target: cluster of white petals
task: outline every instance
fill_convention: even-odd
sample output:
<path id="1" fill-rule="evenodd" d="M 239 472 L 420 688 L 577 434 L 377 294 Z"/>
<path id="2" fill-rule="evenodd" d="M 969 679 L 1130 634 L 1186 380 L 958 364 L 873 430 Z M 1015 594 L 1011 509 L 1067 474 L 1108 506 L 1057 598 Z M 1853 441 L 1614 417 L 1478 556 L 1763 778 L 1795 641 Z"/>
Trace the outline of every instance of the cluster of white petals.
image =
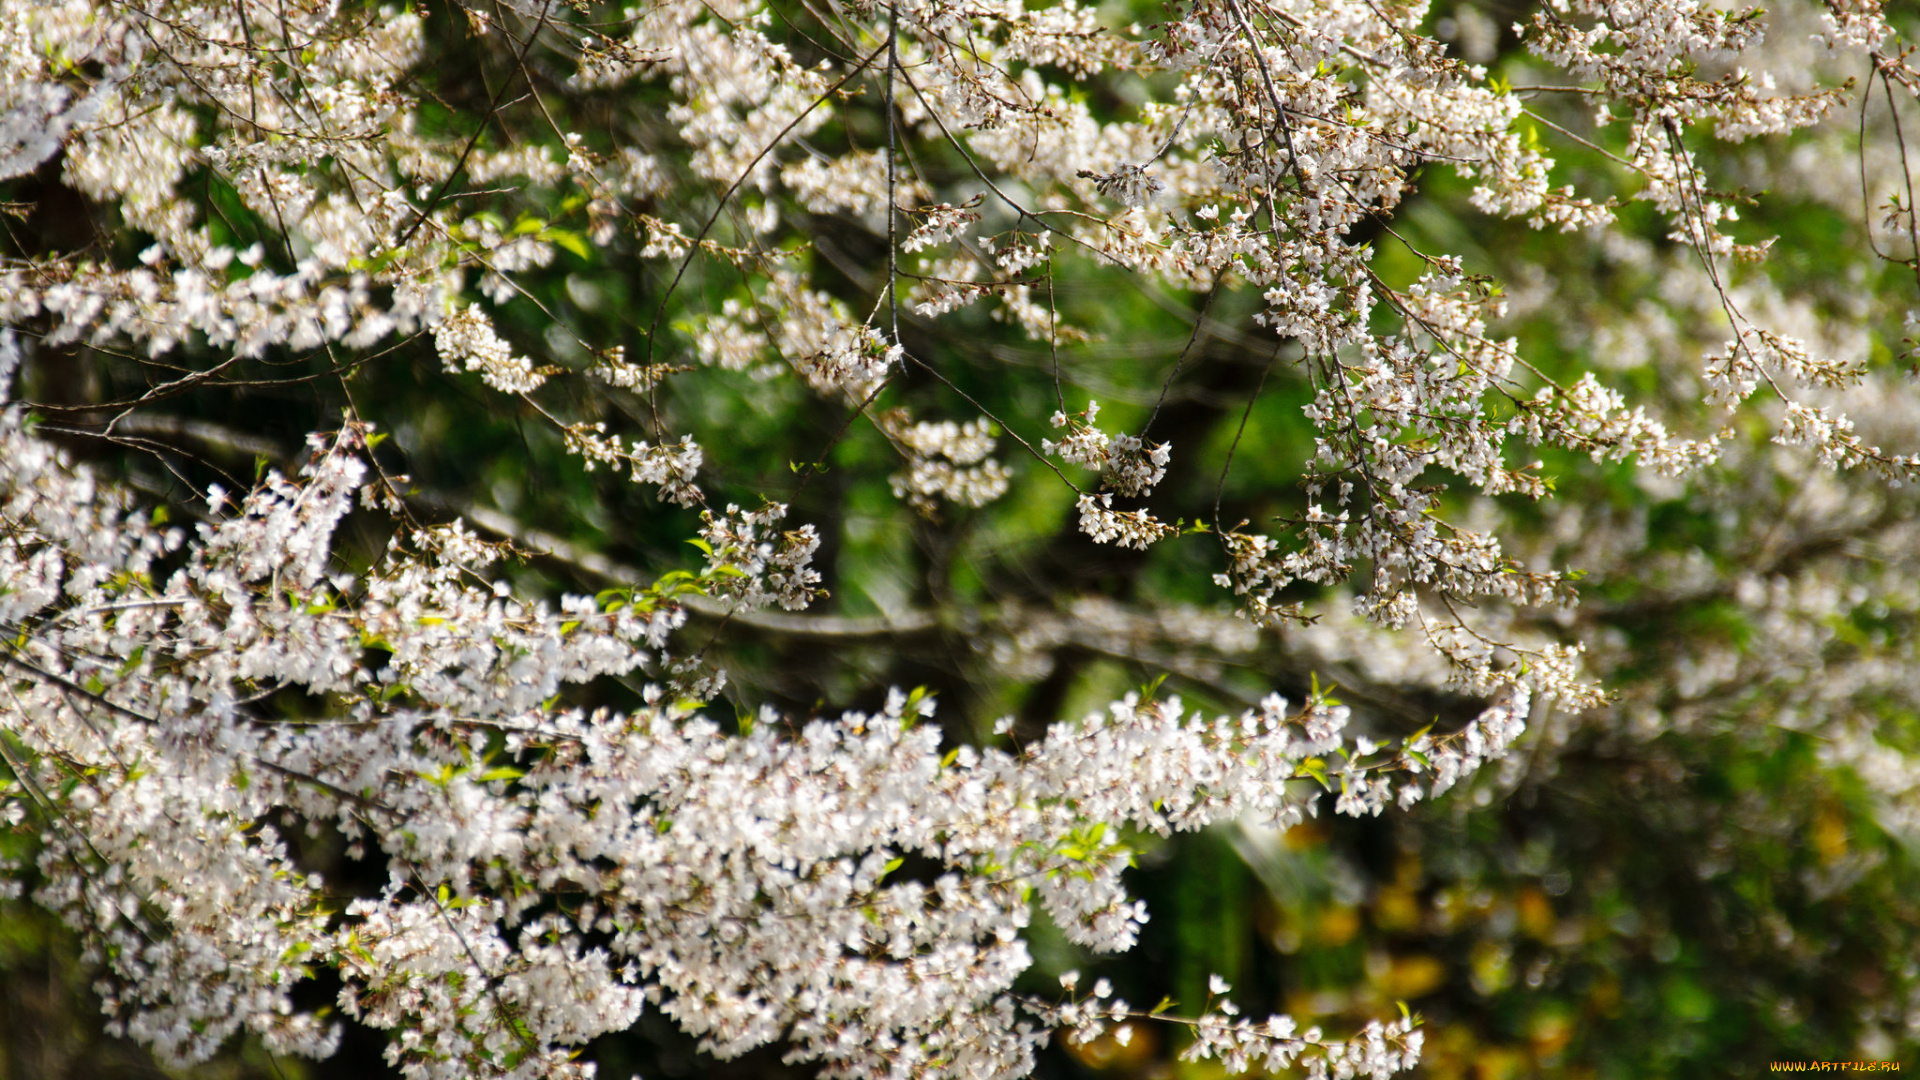
<path id="1" fill-rule="evenodd" d="M 1456 736 L 1389 747 L 1345 737 L 1348 709 L 1315 700 L 1297 711 L 1275 696 L 1237 717 L 1189 716 L 1178 700 L 1125 699 L 1016 752 L 964 746 L 943 754 L 931 697 L 895 693 L 881 712 L 810 721 L 790 737 L 771 710 L 732 736 L 690 704 L 659 698 L 634 713 L 572 711 L 554 703 L 558 687 L 646 665 L 685 616 L 666 591 L 526 604 L 483 576 L 496 551 L 457 524 L 416 532 L 362 579 L 327 574 L 329 539 L 365 478 L 361 429 L 318 440 L 299 479 L 273 478 L 195 533 L 161 529 L 23 429 L 15 410 L 0 417 L 0 560 L 8 569 L 3 617 L 23 643 L 6 654 L 10 778 L 0 796 L 45 820 L 36 900 L 62 913 L 108 972 L 106 1004 L 122 1029 L 178 1063 L 204 1058 L 239 1029 L 261 1034 L 275 1050 L 324 1056 L 337 1029 L 291 1007 L 292 988 L 322 966 L 340 973 L 345 1014 L 397 1033 L 388 1054 L 410 1077 L 587 1075 L 566 1051 L 658 1007 L 723 1057 L 781 1038 L 834 1075 L 888 1077 L 904 1053 L 924 1077 L 1020 1075 L 1064 1013 L 1011 990 L 1031 960 L 1021 935 L 1037 902 L 1072 940 L 1099 952 L 1129 948 L 1147 912 L 1125 892 L 1126 825 L 1162 834 L 1240 818 L 1283 827 L 1317 812 L 1322 786 L 1338 790 L 1341 813 L 1376 813 L 1430 769 L 1437 790 L 1503 749 L 1522 726 L 1524 690 Z M 809 531 L 775 532 L 785 507 L 707 517 L 708 589 L 738 606 L 804 603 L 813 588 Z M 1189 1021 L 1212 1054 L 1316 1058 L 1381 1077 L 1410 1063 L 1419 1043 L 1403 1028 L 1371 1029 L 1352 1043 L 1289 1035 L 1279 1019 L 1253 1034 L 1205 1017 Z M 280 828 L 337 827 L 361 856 L 386 861 L 388 886 L 334 910 L 324 881 L 294 868 Z M 343 714 L 321 723 L 269 721 L 254 704 L 281 686 L 331 695 Z M 908 854 L 940 868 L 926 880 L 887 880 Z M 586 901 L 554 911 L 541 900 L 560 891 Z M 174 551 L 186 564 L 162 579 L 151 571 Z"/>
<path id="2" fill-rule="evenodd" d="M 1208 985 L 1210 1010 L 1195 1018 L 1176 1018 L 1190 1030 L 1194 1038 L 1179 1055 L 1182 1062 L 1217 1061 L 1230 1074 L 1237 1075 L 1259 1068 L 1271 1073 L 1298 1067 L 1315 1080 L 1361 1076 L 1381 1080 L 1416 1065 L 1424 1039 L 1410 1015 L 1388 1023 L 1372 1021 L 1355 1037 L 1345 1040 L 1329 1040 L 1317 1025 L 1300 1030 L 1292 1017 L 1277 1014 L 1257 1023 L 1238 1014 L 1240 1010 L 1224 997 L 1232 986 L 1215 974 Z M 1048 1011 L 1050 1019 L 1068 1031 L 1067 1040 L 1084 1045 L 1107 1034 L 1123 1045 L 1131 1039 L 1132 1023 L 1176 1019 L 1161 1013 L 1142 1013 L 1114 993 L 1107 980 L 1099 980 L 1087 996 L 1068 1001 Z M 1071 972 L 1061 980 L 1070 994 L 1078 988 L 1078 972 Z"/>
<path id="3" fill-rule="evenodd" d="M 587 472 L 601 465 L 628 468 L 632 482 L 657 485 L 665 499 L 684 506 L 703 501 L 694 480 L 704 459 L 703 451 L 690 435 L 676 443 L 652 445 L 642 438 L 623 443 L 618 435 L 606 436 L 604 423 L 570 425 L 563 430 L 568 449 L 580 456 Z"/>
<path id="4" fill-rule="evenodd" d="M 820 576 L 810 563 L 821 542 L 812 524 L 780 533 L 776 527 L 787 515 L 787 506 L 771 502 L 757 511 L 744 511 L 730 504 L 722 516 L 705 511 L 699 539 L 708 564 L 706 575 L 711 594 L 728 602 L 737 610 L 758 608 L 776 604 L 791 611 L 806 607 L 819 593 Z"/>
<path id="5" fill-rule="evenodd" d="M 1154 487 L 1164 476 L 1172 451 L 1166 444 L 1152 444 L 1134 435 L 1109 435 L 1096 426 L 1099 409 L 1098 402 L 1089 402 L 1087 409 L 1078 414 L 1055 413 L 1051 420 L 1053 428 L 1067 428 L 1068 434 L 1060 440 L 1042 440 L 1042 452 L 1058 455 L 1064 461 L 1100 472 L 1103 485 L 1114 493 L 1129 497 L 1141 497 L 1151 494 Z"/>
<path id="6" fill-rule="evenodd" d="M 1145 510 L 1121 511 L 1112 509 L 1113 494 L 1103 493 L 1097 496 L 1089 494 L 1081 495 L 1076 506 L 1081 532 L 1098 543 L 1110 543 L 1125 548 L 1144 549 L 1159 539 L 1177 534 L 1178 529 L 1154 518 Z"/>
<path id="7" fill-rule="evenodd" d="M 940 500 L 968 507 L 980 507 L 1005 493 L 1011 474 L 1004 464 L 990 456 L 996 446 L 992 423 L 982 417 L 959 425 L 951 421 L 912 422 L 903 410 L 893 411 L 880 418 L 881 427 L 906 454 L 907 468 L 891 476 L 889 482 L 895 496 L 906 500 L 924 513 L 932 513 Z"/>
<path id="8" fill-rule="evenodd" d="M 434 326 L 435 345 L 449 370 L 478 372 L 486 384 L 505 393 L 525 393 L 538 389 L 544 380 L 526 357 L 515 354 L 507 343 L 501 339 L 477 304 L 471 304 L 447 316 Z"/>

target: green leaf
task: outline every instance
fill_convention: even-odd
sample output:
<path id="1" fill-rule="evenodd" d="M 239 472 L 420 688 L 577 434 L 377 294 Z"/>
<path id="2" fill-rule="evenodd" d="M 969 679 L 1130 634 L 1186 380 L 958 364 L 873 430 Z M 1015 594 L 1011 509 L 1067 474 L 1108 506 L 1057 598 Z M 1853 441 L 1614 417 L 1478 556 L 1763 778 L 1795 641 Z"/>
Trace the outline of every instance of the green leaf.
<path id="1" fill-rule="evenodd" d="M 1331 682 L 1324 691 L 1318 681 L 1317 672 L 1310 672 L 1311 692 L 1310 701 L 1328 706 L 1337 706 L 1343 703 L 1340 700 L 1331 696 L 1333 690 L 1337 688 L 1337 684 Z"/>
<path id="2" fill-rule="evenodd" d="M 1324 760 L 1315 756 L 1300 763 L 1300 768 L 1310 777 L 1319 782 L 1323 789 L 1331 791 L 1332 787 L 1327 774 Z"/>
<path id="3" fill-rule="evenodd" d="M 561 247 L 585 261 L 592 261 L 592 251 L 585 239 L 578 233 L 570 230 L 550 228 L 541 233 L 541 238 L 549 241 Z"/>

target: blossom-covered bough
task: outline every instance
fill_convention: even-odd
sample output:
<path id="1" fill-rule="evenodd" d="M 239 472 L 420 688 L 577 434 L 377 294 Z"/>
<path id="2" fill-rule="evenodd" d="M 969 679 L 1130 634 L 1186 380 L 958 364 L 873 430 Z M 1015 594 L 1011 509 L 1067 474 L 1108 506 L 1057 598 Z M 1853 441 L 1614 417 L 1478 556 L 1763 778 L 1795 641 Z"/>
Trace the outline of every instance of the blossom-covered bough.
<path id="1" fill-rule="evenodd" d="M 4 424 L 9 624 L 30 631 L 8 652 L 10 808 L 44 825 L 35 899 L 67 915 L 106 969 L 114 1023 L 173 1060 L 194 1061 L 245 1029 L 277 1051 L 325 1055 L 335 1033 L 290 1006 L 292 988 L 318 964 L 339 969 L 347 1014 L 398 1033 L 392 1054 L 417 1075 L 573 1075 L 567 1048 L 630 1025 L 651 1000 L 723 1056 L 781 1038 L 834 1075 L 1019 1073 L 1057 1022 L 1089 1038 L 1125 1003 L 1055 1006 L 1009 993 L 1030 960 L 1020 935 L 1036 903 L 1074 940 L 1103 951 L 1129 947 L 1146 912 L 1121 887 L 1129 848 L 1104 836 L 1126 824 L 1163 833 L 1245 815 L 1280 827 L 1300 821 L 1318 792 L 1289 783 L 1316 774 L 1342 788 L 1341 809 L 1360 812 L 1424 793 L 1381 772 L 1388 763 L 1432 773 L 1436 792 L 1514 738 L 1525 698 L 1496 707 L 1458 736 L 1410 742 L 1400 760 L 1344 741 L 1345 707 L 1269 700 L 1238 718 L 1189 718 L 1178 702 L 1129 699 L 1018 752 L 941 747 L 930 698 L 894 692 L 881 712 L 813 721 L 789 738 L 771 710 L 736 735 L 651 686 L 636 712 L 557 708 L 559 686 L 646 664 L 685 620 L 672 589 L 693 587 L 743 604 L 780 587 L 779 554 L 752 546 L 753 526 L 709 528 L 715 573 L 602 601 L 571 596 L 555 610 L 517 601 L 482 575 L 498 552 L 460 527 L 401 529 L 387 557 L 362 578 L 328 573 L 329 538 L 358 495 L 382 499 L 360 460 L 363 429 L 318 438 L 298 482 L 277 476 L 193 535 L 157 526 L 27 433 L 13 411 Z M 1222 1053 L 1347 1060 L 1381 1074 L 1410 1059 L 1419 1042 L 1404 1019 L 1347 1044 L 1275 1024 L 1246 1030 L 1195 1020 Z M 337 909 L 324 882 L 295 866 L 278 832 L 292 821 L 328 824 L 387 858 L 389 887 Z M 330 715 L 311 723 L 262 715 L 259 688 L 290 685 L 330 701 Z M 935 860 L 946 870 L 930 883 L 884 881 L 907 854 Z M 1338 750 L 1346 761 L 1330 778 L 1323 760 Z"/>
<path id="2" fill-rule="evenodd" d="M 1869 0 L 1740 13 L 1689 0 L 1556 0 L 1513 27 L 1537 81 L 1492 76 L 1468 33 L 1444 42 L 1425 5 L 1371 0 L 1191 0 L 1118 27 L 1076 3 L 536 3 L 461 6 L 462 23 L 367 4 L 34 2 L 1 29 L 0 176 L 24 203 L 0 273 L 0 364 L 13 402 L 0 417 L 0 728 L 6 820 L 33 848 L 4 878 L 83 935 L 112 1023 L 175 1063 L 203 1059 L 244 1031 L 276 1052 L 327 1055 L 338 1028 L 294 1004 L 302 980 L 335 972 L 345 1015 L 393 1033 L 387 1054 L 415 1077 L 584 1075 L 577 1048 L 657 1008 L 722 1057 L 770 1044 L 832 1076 L 1023 1076 L 1054 1032 L 1080 1042 L 1149 1015 L 1185 1026 L 1194 1057 L 1380 1078 L 1414 1062 L 1422 1035 L 1406 1013 L 1339 1038 L 1215 998 L 1188 1016 L 1133 1008 L 1102 984 L 1049 997 L 1021 987 L 1036 915 L 1094 952 L 1130 948 L 1148 914 L 1122 880 L 1138 836 L 1411 807 L 1506 753 L 1531 716 L 1596 708 L 1635 604 L 1724 599 L 1769 625 L 1762 647 L 1663 656 L 1674 677 L 1622 688 L 1626 711 L 1655 729 L 1759 709 L 1755 685 L 1872 788 L 1892 829 L 1920 820 L 1910 759 L 1877 736 L 1865 702 L 1919 699 L 1898 634 L 1857 637 L 1826 679 L 1792 679 L 1859 609 L 1913 613 L 1911 562 L 1847 560 L 1831 529 L 1901 552 L 1920 435 L 1893 349 L 1920 262 L 1902 119 L 1920 82 L 1895 29 Z M 428 357 L 470 395 L 498 394 L 587 473 L 605 465 L 645 487 L 705 561 L 550 603 L 514 590 L 499 563 L 515 546 L 426 518 L 422 493 L 377 465 L 376 441 L 411 420 L 354 381 Z M 1220 711 L 1135 692 L 1090 715 L 944 725 L 923 692 L 810 716 L 734 697 L 719 643 L 734 631 L 839 642 L 957 636 L 1009 678 L 1041 680 L 1079 654 L 1145 659 L 1229 700 L 1217 664 L 1275 643 L 1368 689 L 1472 699 L 1465 724 L 1398 735 L 1315 692 L 1297 706 L 1267 692 Z M 1197 545 L 1228 618 L 1148 600 L 1006 594 L 973 612 L 820 615 L 822 531 L 795 508 L 850 438 L 888 448 L 875 483 L 933 532 L 1044 488 L 1070 536 L 1140 556 Z M 151 449 L 140 420 L 177 398 L 278 384 L 333 385 L 349 411 L 242 495 L 201 487 L 175 524 L 49 441 Z M 1755 478 L 1717 527 L 1757 539 L 1733 578 L 1557 492 L 1548 463 L 1632 461 L 1647 485 L 1678 484 L 1731 459 Z M 1514 251 L 1446 250 L 1419 210 L 1450 189 L 1495 229 L 1512 223 L 1662 283 L 1630 321 L 1583 320 L 1584 297 Z M 1128 281 L 1185 319 L 1131 431 L 1101 428 L 1099 330 L 1072 285 Z M 1799 296 L 1739 215 L 1766 181 L 1856 223 L 1858 296 Z M 793 415 L 833 415 L 815 454 L 744 510 L 728 420 L 702 405 L 714 387 L 761 387 Z M 1308 444 L 1299 504 L 1269 501 L 1260 527 L 1222 504 L 1262 391 L 1291 378 Z M 300 863 L 298 837 L 333 829 L 386 881 L 355 896 Z M 139 385 L 59 398 L 56 368 L 119 355 L 141 371 Z M 1237 404 L 1189 443 L 1168 436 L 1186 379 Z M 1656 582 L 1664 595 L 1577 605 L 1576 571 Z M 479 89 L 434 82 L 431 49 L 452 39 L 481 55 Z M 623 319 L 591 318 L 603 268 L 644 280 Z M 335 541 L 347 520 L 375 521 L 385 552 L 351 557 Z M 486 527 L 523 546 L 563 550 L 510 520 Z M 1032 393 L 985 394 L 980 360 Z M 1225 340 L 1257 358 L 1237 373 L 1209 348 Z"/>

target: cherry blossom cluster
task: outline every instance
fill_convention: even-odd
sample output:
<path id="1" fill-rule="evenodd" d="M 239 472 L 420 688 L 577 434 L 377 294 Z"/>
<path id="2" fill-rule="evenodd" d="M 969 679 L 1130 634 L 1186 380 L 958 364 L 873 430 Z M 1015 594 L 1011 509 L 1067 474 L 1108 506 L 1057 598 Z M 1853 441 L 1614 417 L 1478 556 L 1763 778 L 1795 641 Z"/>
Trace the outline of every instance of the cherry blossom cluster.
<path id="1" fill-rule="evenodd" d="M 1053 428 L 1067 428 L 1068 434 L 1060 440 L 1042 440 L 1042 452 L 1058 455 L 1062 460 L 1100 472 L 1103 485 L 1115 493 L 1130 497 L 1148 496 L 1164 474 L 1172 452 L 1166 444 L 1150 444 L 1134 435 L 1109 435 L 1096 426 L 1099 404 L 1090 400 L 1086 410 L 1078 414 L 1055 413 L 1051 421 Z"/>
<path id="2" fill-rule="evenodd" d="M 1098 543 L 1110 543 L 1120 547 L 1143 550 L 1158 540 L 1178 533 L 1178 529 L 1154 518 L 1145 510 L 1120 511 L 1112 508 L 1113 494 L 1103 493 L 1097 496 L 1090 494 L 1081 495 L 1076 505 L 1079 516 L 1080 531 Z"/>
<path id="3" fill-rule="evenodd" d="M 721 516 L 704 511 L 699 543 L 708 563 L 705 576 L 710 594 L 729 603 L 735 610 L 749 610 L 775 604 L 792 611 L 804 608 L 822 591 L 818 586 L 820 575 L 810 564 L 821 540 L 811 524 L 780 533 L 776 526 L 786 518 L 787 506 L 770 502 L 757 511 L 744 511 L 731 504 Z"/>
<path id="4" fill-rule="evenodd" d="M 666 500 L 683 505 L 692 505 L 703 500 L 694 479 L 704 459 L 703 449 L 688 435 L 676 442 L 654 446 L 639 438 L 623 443 L 619 435 L 606 435 L 604 422 L 569 424 L 563 432 L 568 449 L 581 457 L 585 469 L 590 472 L 600 465 L 628 468 L 632 482 L 657 485 Z"/>
<path id="5" fill-rule="evenodd" d="M 913 422 L 904 410 L 892 410 L 880 418 L 881 429 L 905 452 L 907 468 L 888 478 L 895 497 L 903 498 L 922 513 L 931 514 L 941 500 L 968 507 L 979 507 L 997 498 L 1007 490 L 1011 474 L 1004 464 L 990 456 L 996 447 L 992 423 L 982 417 L 959 425 L 951 421 Z"/>
<path id="6" fill-rule="evenodd" d="M 1390 1023 L 1370 1022 L 1360 1034 L 1348 1040 L 1329 1040 L 1317 1026 L 1299 1030 L 1293 1018 L 1278 1014 L 1258 1023 L 1239 1015 L 1240 1010 L 1224 997 L 1232 987 L 1216 974 L 1209 981 L 1208 1009 L 1196 1017 L 1182 1017 L 1159 1011 L 1142 1013 L 1114 994 L 1111 983 L 1100 978 L 1086 996 L 1070 999 L 1048 1010 L 1049 1019 L 1068 1030 L 1067 1039 L 1083 1044 L 1108 1034 L 1123 1045 L 1131 1039 L 1133 1024 L 1143 1022 L 1174 1023 L 1185 1027 L 1194 1038 L 1180 1054 L 1182 1061 L 1219 1061 L 1229 1074 L 1241 1074 L 1258 1067 L 1271 1073 L 1298 1067 L 1315 1080 L 1360 1076 L 1381 1080 L 1415 1065 L 1424 1039 L 1410 1013 Z M 1079 972 L 1068 972 L 1060 981 L 1070 996 L 1078 990 Z"/>
<path id="7" fill-rule="evenodd" d="M 387 1053 L 409 1077 L 587 1075 L 566 1050 L 658 1007 L 722 1056 L 781 1039 L 832 1075 L 1017 1076 L 1055 1024 L 1085 1024 L 1010 989 L 1030 961 L 1021 934 L 1036 903 L 1076 942 L 1100 952 L 1130 947 L 1147 912 L 1124 889 L 1127 824 L 1162 834 L 1242 817 L 1281 827 L 1317 812 L 1322 788 L 1339 789 L 1338 811 L 1377 814 L 1401 776 L 1429 769 L 1448 782 L 1509 744 L 1526 709 L 1523 689 L 1456 736 L 1388 748 L 1345 736 L 1349 710 L 1319 699 L 1296 711 L 1276 696 L 1238 717 L 1191 716 L 1178 700 L 1127 699 L 1020 749 L 962 746 L 943 754 L 930 696 L 895 693 L 880 712 L 813 720 L 791 734 L 769 709 L 731 736 L 689 702 L 651 690 L 636 712 L 582 711 L 559 704 L 560 687 L 655 664 L 683 616 L 673 584 L 547 606 L 521 601 L 486 572 L 501 550 L 456 524 L 412 531 L 364 578 L 328 572 L 329 538 L 367 479 L 362 428 L 317 439 L 300 478 L 274 477 L 194 530 L 164 530 L 26 431 L 15 410 L 0 418 L 7 628 L 8 819 L 39 823 L 36 900 L 64 914 L 105 969 L 104 1000 L 122 1029 L 178 1063 L 201 1059 L 242 1029 L 284 1052 L 326 1055 L 338 1030 L 291 1007 L 291 988 L 323 966 L 341 974 L 345 1015 L 397 1033 Z M 810 537 L 773 533 L 784 507 L 707 518 L 710 570 L 695 585 L 738 604 L 805 600 Z M 1268 1053 L 1385 1075 L 1409 1065 L 1419 1042 L 1398 1025 L 1331 1042 L 1277 1019 L 1256 1033 L 1206 1018 L 1195 1022 L 1211 1051 L 1236 1062 L 1261 1038 Z M 341 907 L 328 903 L 330 883 L 295 869 L 282 829 L 340 829 L 356 857 L 385 863 L 388 884 Z M 331 695 L 342 715 L 301 722 L 267 716 L 259 703 L 286 690 Z M 909 853 L 940 867 L 929 880 L 887 880 Z M 157 561 L 177 551 L 185 565 L 160 579 Z"/>

